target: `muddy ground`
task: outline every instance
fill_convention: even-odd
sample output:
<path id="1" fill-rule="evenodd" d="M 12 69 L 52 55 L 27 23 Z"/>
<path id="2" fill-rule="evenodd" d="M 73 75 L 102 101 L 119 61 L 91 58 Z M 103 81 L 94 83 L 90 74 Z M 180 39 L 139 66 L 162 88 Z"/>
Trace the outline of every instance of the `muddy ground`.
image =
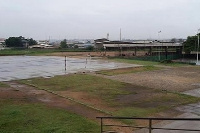
<path id="1" fill-rule="evenodd" d="M 200 82 L 200 67 L 196 66 L 185 66 L 181 67 L 170 67 L 164 68 L 160 70 L 151 71 L 141 72 L 135 73 L 123 74 L 112 76 L 105 76 L 103 77 L 107 78 L 124 82 L 136 85 L 150 88 L 155 89 L 172 91 L 179 92 L 187 91 L 188 90 L 197 89 Z"/>

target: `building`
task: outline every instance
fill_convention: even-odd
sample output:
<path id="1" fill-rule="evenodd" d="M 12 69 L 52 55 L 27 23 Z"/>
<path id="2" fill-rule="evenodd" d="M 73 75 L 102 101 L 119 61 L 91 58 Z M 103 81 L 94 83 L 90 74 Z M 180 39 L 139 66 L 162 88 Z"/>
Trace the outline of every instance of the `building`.
<path id="1" fill-rule="evenodd" d="M 105 38 L 100 38 L 102 39 L 98 39 L 94 40 L 94 47 L 95 49 L 99 49 L 104 48 L 104 43 L 109 42 L 109 40 Z"/>
<path id="2" fill-rule="evenodd" d="M 176 55 L 180 57 L 182 54 L 182 50 L 183 44 L 181 43 L 177 43 L 165 41 L 159 41 L 155 40 L 151 41 L 132 41 L 134 42 L 127 41 L 129 42 L 121 41 L 111 41 L 103 39 L 99 39 L 95 40 L 95 48 L 103 50 L 101 49 L 103 49 L 105 53 L 104 55 L 106 55 L 106 51 L 115 51 L 115 56 L 125 56 L 129 57 L 134 56 L 158 56 L 160 61 L 160 57 L 165 57 L 163 58 L 168 59 L 169 55 Z"/>
<path id="3" fill-rule="evenodd" d="M 51 46 L 48 40 L 40 40 L 36 42 L 39 44 L 28 47 L 30 48 L 35 48 L 39 49 L 46 48 L 54 48 L 54 47 L 52 44 Z"/>
<path id="4" fill-rule="evenodd" d="M 5 49 L 5 39 L 4 38 L 0 38 L 0 50 Z"/>

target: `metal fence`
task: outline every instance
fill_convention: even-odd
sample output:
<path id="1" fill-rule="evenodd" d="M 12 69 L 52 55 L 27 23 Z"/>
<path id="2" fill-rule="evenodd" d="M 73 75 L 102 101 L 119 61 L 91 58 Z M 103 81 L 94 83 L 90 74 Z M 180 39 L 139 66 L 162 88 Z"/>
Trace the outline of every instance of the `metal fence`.
<path id="1" fill-rule="evenodd" d="M 152 121 L 196 121 L 200 122 L 200 118 L 146 118 L 130 117 L 97 117 L 97 119 L 100 119 L 101 123 L 101 133 L 107 133 L 110 131 L 105 131 L 107 130 L 103 127 L 118 127 L 125 128 L 125 127 L 136 129 L 148 129 L 147 133 L 152 133 L 153 130 L 167 130 L 180 131 L 197 132 L 199 133 L 200 131 L 200 129 L 189 129 L 183 128 L 185 129 L 179 128 L 171 128 L 153 127 L 152 123 L 154 122 Z M 107 119 L 111 119 L 126 120 L 143 120 L 148 121 L 148 126 L 136 126 L 122 125 L 108 124 L 104 124 L 103 121 Z"/>

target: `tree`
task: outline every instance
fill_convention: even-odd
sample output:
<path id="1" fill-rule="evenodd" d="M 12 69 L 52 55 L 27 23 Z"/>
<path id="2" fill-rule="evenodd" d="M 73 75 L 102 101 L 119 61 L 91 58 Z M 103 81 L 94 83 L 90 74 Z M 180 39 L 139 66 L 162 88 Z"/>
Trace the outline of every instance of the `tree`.
<path id="1" fill-rule="evenodd" d="M 7 39 L 5 41 L 7 47 L 23 47 L 22 38 L 24 37 L 19 36 L 21 37 L 10 37 Z"/>
<path id="2" fill-rule="evenodd" d="M 94 46 L 89 46 L 85 49 L 88 50 L 93 51 L 94 50 Z"/>
<path id="3" fill-rule="evenodd" d="M 61 40 L 60 47 L 63 48 L 68 48 L 67 41 L 65 38 L 62 42 Z"/>
<path id="4" fill-rule="evenodd" d="M 173 38 L 172 37 L 171 42 L 176 42 L 176 38 Z"/>
<path id="5" fill-rule="evenodd" d="M 37 43 L 37 41 L 36 41 L 31 38 L 32 39 L 27 39 L 28 41 L 29 46 L 36 45 Z"/>
<path id="6" fill-rule="evenodd" d="M 74 48 L 77 49 L 79 48 L 78 45 L 75 45 Z"/>
<path id="7" fill-rule="evenodd" d="M 197 50 L 197 46 L 198 38 L 197 36 L 188 36 L 186 41 L 183 43 L 184 47 L 184 49 L 185 53 L 189 54 L 192 52 L 190 51 L 194 51 Z"/>

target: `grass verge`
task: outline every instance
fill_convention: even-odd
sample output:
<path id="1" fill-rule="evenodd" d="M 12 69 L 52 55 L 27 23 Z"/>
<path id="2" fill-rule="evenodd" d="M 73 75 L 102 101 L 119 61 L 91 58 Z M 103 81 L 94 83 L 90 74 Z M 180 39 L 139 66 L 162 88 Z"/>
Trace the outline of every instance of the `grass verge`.
<path id="1" fill-rule="evenodd" d="M 154 65 L 158 65 L 161 63 L 157 62 L 149 61 L 135 60 L 131 59 L 119 58 L 110 58 L 111 60 L 124 63 L 136 64 L 143 65 L 153 66 Z"/>
<path id="2" fill-rule="evenodd" d="M 92 95 L 95 95 L 107 101 L 111 101 L 115 96 L 120 95 L 125 95 L 130 94 L 130 92 L 120 89 L 124 87 L 128 84 L 120 82 L 95 76 L 84 74 L 72 74 L 74 75 L 66 76 L 56 76 L 52 78 L 35 78 L 27 80 L 21 80 L 20 82 L 27 84 L 32 84 L 37 86 L 40 88 L 42 88 L 53 91 L 72 91 L 76 92 L 77 91 L 81 91 L 86 92 Z"/>
<path id="3" fill-rule="evenodd" d="M 104 70 L 96 72 L 97 74 L 101 74 L 110 76 L 122 74 L 134 73 L 138 72 L 149 71 L 157 70 L 161 69 L 161 68 L 153 66 L 143 66 L 141 67 L 124 68 L 118 69 L 108 70 Z"/>
<path id="4" fill-rule="evenodd" d="M 10 86 L 1 82 L 0 83 L 0 87 L 8 87 Z"/>
<path id="5" fill-rule="evenodd" d="M 110 58 L 111 60 L 124 63 L 136 64 L 148 66 L 161 65 L 175 67 L 177 67 L 186 66 L 190 64 L 180 63 L 173 62 L 169 63 L 164 62 L 162 63 L 160 62 L 150 61 L 136 60 L 132 59 L 118 58 Z"/>
<path id="6" fill-rule="evenodd" d="M 4 100 L 0 100 L 0 118 L 1 116 L 0 123 L 0 131 L 1 133 L 12 132 L 30 132 L 34 133 L 41 132 L 66 132 L 71 133 L 86 132 L 95 133 L 99 132 L 99 126 L 95 123 L 82 117 L 72 113 L 66 111 L 61 109 L 57 109 L 48 107 L 42 104 L 33 104 L 22 102 L 17 103 L 19 102 L 9 100 L 9 101 Z"/>
<path id="7" fill-rule="evenodd" d="M 1 50 L 0 55 L 0 56 L 4 56 L 19 55 L 45 55 L 49 53 L 60 52 L 89 52 L 88 50 L 82 49 L 84 50 L 78 49 L 4 49 L 6 50 Z"/>

